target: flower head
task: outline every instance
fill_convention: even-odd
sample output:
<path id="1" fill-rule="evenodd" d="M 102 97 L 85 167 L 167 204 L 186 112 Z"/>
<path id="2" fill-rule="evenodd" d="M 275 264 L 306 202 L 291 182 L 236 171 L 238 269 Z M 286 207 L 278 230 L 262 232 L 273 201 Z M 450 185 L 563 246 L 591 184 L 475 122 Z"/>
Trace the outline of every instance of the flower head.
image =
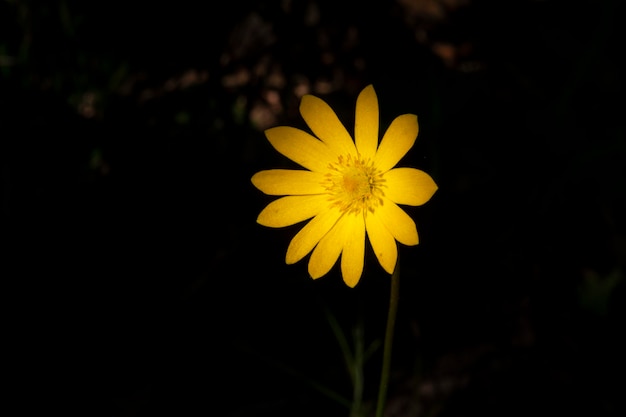
<path id="1" fill-rule="evenodd" d="M 410 114 L 400 115 L 392 122 L 379 143 L 379 118 L 378 101 L 374 88 L 370 84 L 359 94 L 356 105 L 354 141 L 329 105 L 315 96 L 305 95 L 301 101 L 300 112 L 314 136 L 300 129 L 284 126 L 274 127 L 265 131 L 266 137 L 277 151 L 302 166 L 304 170 L 273 169 L 258 172 L 252 178 L 252 183 L 265 194 L 283 196 L 267 205 L 259 215 L 257 221 L 262 225 L 276 228 L 289 226 L 310 219 L 291 241 L 287 249 L 286 264 L 293 264 L 311 253 L 308 266 L 309 273 L 314 280 L 328 273 L 341 255 L 341 270 L 344 282 L 352 288 L 358 283 L 363 271 L 366 234 L 380 264 L 388 273 L 392 274 L 397 258 L 397 242 L 407 245 L 418 245 L 418 236 L 415 223 L 397 204 L 418 206 L 428 201 L 437 189 L 437 185 L 427 173 L 414 168 L 394 168 L 413 145 L 418 133 L 417 116 Z"/>

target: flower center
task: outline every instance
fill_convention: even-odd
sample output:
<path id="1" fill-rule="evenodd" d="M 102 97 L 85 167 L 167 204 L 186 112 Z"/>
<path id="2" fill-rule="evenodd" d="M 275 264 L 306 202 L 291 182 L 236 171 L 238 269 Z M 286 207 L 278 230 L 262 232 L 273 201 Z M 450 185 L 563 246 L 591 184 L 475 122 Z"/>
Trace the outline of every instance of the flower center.
<path id="1" fill-rule="evenodd" d="M 381 172 L 374 167 L 368 159 L 368 161 L 349 155 L 345 158 L 342 154 L 337 161 L 329 164 L 329 171 L 326 175 L 323 185 L 330 195 L 331 204 L 339 207 L 341 211 L 348 213 L 366 213 L 367 211 L 374 212 L 375 208 L 382 203 L 382 197 L 384 196 L 383 187 L 384 180 Z"/>

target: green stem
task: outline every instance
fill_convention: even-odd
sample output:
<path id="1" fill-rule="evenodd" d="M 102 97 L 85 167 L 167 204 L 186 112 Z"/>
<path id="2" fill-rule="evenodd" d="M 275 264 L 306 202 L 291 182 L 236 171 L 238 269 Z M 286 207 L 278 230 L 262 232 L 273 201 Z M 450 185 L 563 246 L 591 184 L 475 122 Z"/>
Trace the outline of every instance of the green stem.
<path id="1" fill-rule="evenodd" d="M 382 417 L 383 415 L 388 387 L 392 352 L 392 344 L 399 297 L 399 253 L 396 264 L 391 280 L 390 298 L 383 351 L 383 360 L 376 413 L 376 417 Z"/>

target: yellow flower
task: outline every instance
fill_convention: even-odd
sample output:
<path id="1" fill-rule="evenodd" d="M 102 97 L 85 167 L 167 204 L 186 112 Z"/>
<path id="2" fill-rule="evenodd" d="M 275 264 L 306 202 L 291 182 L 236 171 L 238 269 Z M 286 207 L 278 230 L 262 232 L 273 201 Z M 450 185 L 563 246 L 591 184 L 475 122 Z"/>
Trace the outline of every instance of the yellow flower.
<path id="1" fill-rule="evenodd" d="M 277 228 L 288 226 L 311 219 L 293 238 L 287 250 L 286 263 L 293 264 L 312 252 L 309 260 L 308 271 L 312 278 L 316 279 L 328 273 L 341 255 L 341 270 L 344 282 L 352 288 L 357 284 L 363 272 L 366 233 L 380 265 L 389 273 L 393 273 L 397 258 L 397 241 L 405 245 L 418 245 L 418 236 L 415 223 L 397 204 L 416 206 L 426 203 L 438 188 L 428 173 L 412 168 L 393 168 L 414 144 L 418 133 L 417 115 L 408 114 L 402 115 L 394 119 L 378 144 L 379 120 L 378 100 L 373 86 L 369 85 L 358 96 L 356 106 L 354 141 L 329 105 L 316 96 L 304 95 L 300 105 L 300 113 L 315 136 L 296 128 L 285 126 L 274 127 L 265 131 L 267 139 L 277 151 L 302 166 L 307 170 L 274 169 L 257 172 L 251 179 L 254 185 L 267 195 L 285 196 L 272 202 L 262 210 L 257 220 L 261 225 Z"/>

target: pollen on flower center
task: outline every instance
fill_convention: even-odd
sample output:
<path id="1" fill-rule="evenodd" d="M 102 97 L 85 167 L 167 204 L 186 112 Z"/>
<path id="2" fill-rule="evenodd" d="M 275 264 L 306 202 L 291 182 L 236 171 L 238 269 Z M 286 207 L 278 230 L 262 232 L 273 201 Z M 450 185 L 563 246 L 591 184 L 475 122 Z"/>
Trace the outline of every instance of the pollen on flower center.
<path id="1" fill-rule="evenodd" d="M 344 212 L 356 213 L 369 211 L 374 212 L 375 208 L 382 203 L 382 196 L 384 196 L 383 185 L 385 180 L 382 177 L 382 173 L 373 166 L 370 162 L 351 155 L 343 156 L 338 157 L 337 162 L 329 163 L 329 171 L 323 184 L 330 196 L 331 204 L 337 206 Z"/>

